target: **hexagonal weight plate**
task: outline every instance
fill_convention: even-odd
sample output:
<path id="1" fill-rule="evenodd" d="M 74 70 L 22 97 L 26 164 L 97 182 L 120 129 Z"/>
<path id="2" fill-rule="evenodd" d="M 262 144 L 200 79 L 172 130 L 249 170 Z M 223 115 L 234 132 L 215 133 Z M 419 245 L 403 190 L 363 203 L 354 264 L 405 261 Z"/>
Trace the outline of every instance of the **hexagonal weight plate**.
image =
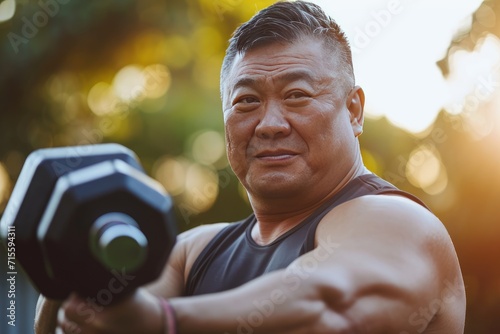
<path id="1" fill-rule="evenodd" d="M 157 278 L 161 274 L 176 239 L 176 229 L 172 202 L 158 183 L 120 160 L 109 160 L 69 173 L 58 180 L 38 229 L 38 237 L 41 243 L 49 273 L 54 281 L 69 282 L 72 290 L 105 304 L 117 300 L 126 293 Z M 148 255 L 142 265 L 131 272 L 122 268 L 109 269 L 94 256 L 89 243 L 92 226 L 99 218 L 112 212 L 124 215 L 132 218 L 146 237 L 148 242 Z"/>
<path id="2" fill-rule="evenodd" d="M 30 154 L 26 160 L 0 222 L 0 237 L 5 243 L 9 226 L 16 226 L 16 256 L 19 263 L 30 278 L 35 287 L 49 297 L 59 299 L 65 297 L 71 289 L 63 282 L 54 282 L 46 270 L 41 249 L 37 239 L 37 231 L 40 220 L 44 212 L 58 178 L 78 169 L 100 162 L 112 159 L 120 159 L 138 170 L 142 169 L 134 153 L 125 147 L 117 144 L 102 144 L 94 145 L 41 149 Z"/>

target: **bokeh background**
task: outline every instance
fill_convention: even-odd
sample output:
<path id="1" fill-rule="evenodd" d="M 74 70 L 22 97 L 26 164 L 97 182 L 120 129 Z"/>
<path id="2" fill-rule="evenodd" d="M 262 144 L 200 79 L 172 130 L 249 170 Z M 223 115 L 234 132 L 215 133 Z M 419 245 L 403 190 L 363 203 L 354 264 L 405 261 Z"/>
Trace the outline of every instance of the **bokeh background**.
<path id="1" fill-rule="evenodd" d="M 250 210 L 245 193 L 232 173 L 226 160 L 218 75 L 227 41 L 234 29 L 260 9 L 274 2 L 269 0 L 119 0 L 97 1 L 61 0 L 3 0 L 0 5 L 0 213 L 4 210 L 27 154 L 38 148 L 118 142 L 136 151 L 149 175 L 160 181 L 175 199 L 181 231 L 204 223 L 239 220 L 249 214 Z M 465 279 L 468 301 L 466 334 L 500 333 L 500 53 L 500 0 L 463 0 L 463 7 L 447 1 L 433 3 L 425 0 L 343 1 L 319 1 L 346 29 L 355 50 L 354 61 L 359 84 L 365 88 L 367 103 L 365 130 L 361 138 L 362 151 L 367 167 L 396 185 L 421 197 L 445 224 L 455 244 Z M 5 250 L 0 248 L 0 332 L 30 334 L 36 293 L 21 272 L 17 280 L 17 314 L 16 329 L 6 325 L 7 265 Z"/>

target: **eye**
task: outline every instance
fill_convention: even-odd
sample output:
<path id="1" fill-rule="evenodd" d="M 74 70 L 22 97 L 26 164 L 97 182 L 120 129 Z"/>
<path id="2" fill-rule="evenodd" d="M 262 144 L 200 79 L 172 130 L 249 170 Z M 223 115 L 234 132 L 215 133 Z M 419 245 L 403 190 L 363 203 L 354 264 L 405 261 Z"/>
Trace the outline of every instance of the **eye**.
<path id="1" fill-rule="evenodd" d="M 310 96 L 302 91 L 292 91 L 286 95 L 286 99 L 298 99 L 308 97 Z"/>
<path id="2" fill-rule="evenodd" d="M 238 102 L 243 103 L 255 103 L 260 101 L 255 98 L 256 97 L 250 96 L 246 96 L 248 97 L 245 97 L 238 101 Z"/>
<path id="3" fill-rule="evenodd" d="M 256 97 L 248 96 L 246 97 L 244 97 L 238 100 L 237 99 L 237 103 L 245 103 L 243 104 L 255 103 L 259 102 L 257 98 Z"/>
<path id="4" fill-rule="evenodd" d="M 237 111 L 244 112 L 252 111 L 260 107 L 260 102 L 261 102 L 258 97 L 251 95 L 244 95 L 246 96 L 237 97 L 233 100 L 232 107 L 233 109 Z"/>
<path id="5" fill-rule="evenodd" d="M 246 105 L 255 104 L 260 102 L 258 98 L 254 96 L 241 96 L 243 97 L 236 98 L 233 102 L 233 106 L 238 105 L 242 106 Z"/>

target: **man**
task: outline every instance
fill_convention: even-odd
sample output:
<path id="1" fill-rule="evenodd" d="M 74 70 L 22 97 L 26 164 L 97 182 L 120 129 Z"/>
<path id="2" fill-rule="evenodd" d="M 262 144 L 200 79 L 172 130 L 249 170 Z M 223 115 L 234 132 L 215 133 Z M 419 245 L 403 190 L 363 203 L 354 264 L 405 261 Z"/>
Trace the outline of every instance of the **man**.
<path id="1" fill-rule="evenodd" d="M 221 77 L 221 87 L 228 156 L 231 166 L 248 193 L 254 214 L 244 221 L 233 224 L 216 224 L 198 227 L 181 235 L 161 278 L 124 301 L 90 315 L 81 311 L 85 301 L 74 295 L 61 306 L 57 323 L 64 333 L 280 333 L 464 333 L 465 295 L 461 273 L 453 245 L 443 225 L 418 199 L 395 188 L 371 173 L 363 166 L 357 137 L 362 133 L 364 96 L 362 89 L 355 85 L 349 46 L 340 28 L 318 6 L 305 2 L 278 2 L 260 12 L 235 32 L 225 57 Z M 59 304 L 42 299 L 37 313 L 37 331 L 43 333 L 56 323 L 55 314 Z"/>

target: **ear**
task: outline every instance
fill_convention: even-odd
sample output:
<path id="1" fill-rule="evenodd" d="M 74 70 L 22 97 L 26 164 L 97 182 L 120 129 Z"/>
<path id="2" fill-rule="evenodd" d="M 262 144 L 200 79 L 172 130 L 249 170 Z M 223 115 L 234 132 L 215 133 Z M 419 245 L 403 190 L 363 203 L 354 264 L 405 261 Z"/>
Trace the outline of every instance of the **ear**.
<path id="1" fill-rule="evenodd" d="M 350 92 L 347 98 L 346 103 L 347 108 L 350 114 L 350 120 L 351 124 L 355 137 L 357 137 L 362 134 L 363 130 L 364 114 L 363 115 L 364 110 L 364 106 L 365 98 L 364 92 L 361 87 L 355 86 Z"/>

